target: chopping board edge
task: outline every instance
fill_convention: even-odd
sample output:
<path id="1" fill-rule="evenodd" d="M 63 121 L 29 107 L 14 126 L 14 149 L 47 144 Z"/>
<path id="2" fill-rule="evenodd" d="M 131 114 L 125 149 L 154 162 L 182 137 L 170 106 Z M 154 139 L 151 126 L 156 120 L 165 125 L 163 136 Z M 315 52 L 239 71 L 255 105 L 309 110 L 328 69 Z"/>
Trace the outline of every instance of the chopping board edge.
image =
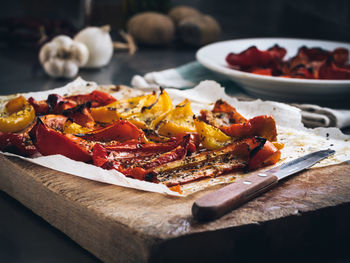
<path id="1" fill-rule="evenodd" d="M 350 235 L 350 201 L 335 207 L 330 206 L 318 209 L 314 211 L 308 211 L 298 214 L 257 223 L 240 226 L 233 226 L 225 229 L 221 229 L 204 232 L 196 232 L 165 240 L 158 245 L 152 252 L 149 262 L 155 263 L 168 262 L 166 263 L 221 262 L 268 262 L 272 263 L 289 262 L 332 262 L 339 259 L 341 263 L 343 258 L 349 258 L 348 249 L 348 238 Z"/>
<path id="2" fill-rule="evenodd" d="M 150 237 L 137 233 L 126 226 L 112 220 L 111 218 L 103 216 L 92 209 L 87 209 L 73 203 L 66 199 L 61 195 L 45 187 L 29 173 L 15 162 L 26 162 L 14 157 L 8 157 L 0 154 L 0 189 L 18 201 L 34 213 L 43 219 L 51 225 L 64 233 L 74 241 L 97 257 L 105 262 L 148 262 L 149 252 L 160 240 L 154 237 Z M 46 168 L 33 164 L 29 164 L 42 168 L 44 171 Z M 128 238 L 128 245 L 123 241 Z M 18 160 L 12 162 L 12 158 Z M 23 189 L 21 192 L 17 189 Z M 134 251 L 138 251 L 137 255 Z"/>
<path id="3" fill-rule="evenodd" d="M 7 157 L 0 155 L 0 188 L 16 199 L 52 225 L 66 234 L 73 240 L 99 258 L 106 262 L 163 262 L 158 259 L 164 259 L 164 253 L 171 253 L 173 245 L 178 246 L 176 251 L 187 245 L 188 249 L 201 241 L 220 239 L 220 233 L 244 233 L 243 238 L 246 239 L 244 229 L 254 229 L 261 224 L 273 225 L 276 222 L 285 222 L 286 218 L 300 218 L 290 214 L 283 216 L 273 213 L 264 219 L 274 218 L 278 221 L 270 220 L 255 224 L 240 224 L 246 222 L 250 222 L 250 218 L 246 216 L 247 212 L 253 212 L 252 218 L 256 219 L 262 217 L 261 212 L 264 208 L 263 203 L 276 204 L 276 198 L 282 193 L 286 194 L 285 189 L 294 189 L 299 185 L 304 184 L 310 177 L 315 176 L 315 171 L 322 173 L 324 178 L 327 172 L 340 174 L 337 179 L 347 177 L 347 183 L 350 173 L 349 164 L 341 164 L 324 168 L 318 168 L 311 172 L 307 171 L 282 182 L 281 186 L 276 188 L 218 220 L 210 224 L 198 225 L 193 229 L 190 214 L 175 215 L 179 212 L 164 219 L 176 219 L 169 225 L 173 227 L 169 233 L 161 238 L 157 234 L 151 235 L 149 230 L 140 235 L 139 229 L 129 229 L 127 225 L 116 222 L 108 216 L 103 217 L 93 209 L 87 209 L 75 204 L 69 204 L 73 201 L 62 197 L 62 193 L 52 191 L 33 175 L 30 168 L 37 167 L 39 172 L 55 173 L 55 171 L 12 157 Z M 140 194 L 135 190 L 126 190 L 129 195 L 133 192 L 143 198 L 149 197 L 153 201 L 160 198 L 159 202 L 165 202 L 165 205 L 176 203 L 182 207 L 190 205 L 194 198 L 206 193 L 206 190 L 177 202 L 171 198 L 163 197 L 158 194 Z M 327 203 L 315 203 L 314 210 L 309 212 L 313 215 L 324 205 L 327 209 L 333 205 L 347 205 L 350 200 L 350 194 L 345 194 Z M 59 180 L 77 181 L 89 184 L 97 185 L 102 183 L 94 182 L 58 172 L 64 177 Z M 232 237 L 226 237 L 227 244 L 222 245 L 227 248 L 223 252 L 218 245 L 214 251 L 218 255 L 232 255 L 227 249 L 232 247 Z M 51 207 L 41 208 L 42 200 L 36 194 L 49 199 L 49 203 L 59 207 L 64 207 L 68 204 L 67 212 Z M 204 246 L 196 251 L 196 247 L 189 251 L 191 256 L 202 251 L 211 251 Z M 336 190 L 347 190 L 350 184 L 340 188 L 338 181 Z M 203 258 L 203 262 L 207 259 L 213 259 L 210 255 Z M 302 215 L 308 214 L 308 211 L 300 210 Z M 151 231 L 155 231 L 159 228 L 155 224 Z M 186 255 L 182 254 L 181 260 L 186 261 Z M 74 218 L 83 216 L 80 220 L 74 222 Z M 242 217 L 237 221 L 233 218 L 238 215 Z M 61 222 L 69 218 L 69 224 Z M 187 230 L 187 222 L 190 222 L 190 228 Z M 175 255 L 173 250 L 174 259 L 181 259 Z M 287 201 L 293 194 L 286 197 Z M 127 245 L 124 240 L 128 240 Z M 270 221 L 274 223 L 265 223 Z"/>

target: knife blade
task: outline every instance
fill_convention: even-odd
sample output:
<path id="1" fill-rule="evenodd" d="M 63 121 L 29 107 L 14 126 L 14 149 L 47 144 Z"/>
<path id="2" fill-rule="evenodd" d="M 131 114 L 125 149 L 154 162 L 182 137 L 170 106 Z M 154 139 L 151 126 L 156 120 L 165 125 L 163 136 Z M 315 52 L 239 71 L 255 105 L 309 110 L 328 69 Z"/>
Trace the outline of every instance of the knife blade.
<path id="1" fill-rule="evenodd" d="M 273 187 L 280 180 L 290 175 L 294 174 L 310 167 L 319 161 L 335 153 L 335 151 L 330 149 L 313 152 L 271 169 L 267 171 L 255 173 L 236 181 L 233 183 L 218 190 L 203 196 L 195 201 L 192 207 L 192 213 L 195 219 L 199 221 L 210 221 L 220 217 L 242 204 L 265 192 Z"/>

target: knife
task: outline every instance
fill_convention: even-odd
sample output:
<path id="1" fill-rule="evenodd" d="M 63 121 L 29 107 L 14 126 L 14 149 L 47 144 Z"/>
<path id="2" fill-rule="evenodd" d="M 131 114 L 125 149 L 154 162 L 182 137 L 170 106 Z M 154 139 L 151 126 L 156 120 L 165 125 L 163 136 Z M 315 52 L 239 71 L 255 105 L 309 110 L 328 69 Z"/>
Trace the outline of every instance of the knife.
<path id="1" fill-rule="evenodd" d="M 329 149 L 315 152 L 308 154 L 276 167 L 267 171 L 252 174 L 218 190 L 203 196 L 195 201 L 192 207 L 192 213 L 195 219 L 199 221 L 210 221 L 220 217 L 242 204 L 272 188 L 278 181 L 290 175 L 294 174 L 310 167 L 319 161 L 335 153 L 335 151 Z"/>

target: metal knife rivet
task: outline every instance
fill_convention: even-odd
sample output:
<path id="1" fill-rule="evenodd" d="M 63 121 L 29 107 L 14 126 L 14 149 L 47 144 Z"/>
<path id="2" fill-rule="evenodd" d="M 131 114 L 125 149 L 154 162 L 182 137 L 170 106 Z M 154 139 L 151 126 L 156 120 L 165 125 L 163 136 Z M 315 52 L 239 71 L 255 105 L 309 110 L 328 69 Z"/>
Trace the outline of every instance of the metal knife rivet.
<path id="1" fill-rule="evenodd" d="M 261 177 L 266 177 L 267 175 L 268 174 L 261 173 L 257 175 Z"/>
<path id="2" fill-rule="evenodd" d="M 247 184 L 248 185 L 252 184 L 252 182 L 248 181 L 243 181 L 243 184 Z"/>

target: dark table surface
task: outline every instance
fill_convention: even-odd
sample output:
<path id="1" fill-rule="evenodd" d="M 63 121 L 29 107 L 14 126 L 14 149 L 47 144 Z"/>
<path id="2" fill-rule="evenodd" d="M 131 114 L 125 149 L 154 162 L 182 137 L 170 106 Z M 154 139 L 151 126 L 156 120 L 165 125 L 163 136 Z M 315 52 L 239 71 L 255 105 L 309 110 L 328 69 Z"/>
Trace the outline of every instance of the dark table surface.
<path id="1" fill-rule="evenodd" d="M 50 225 L 4 192 L 0 192 L 0 262 L 99 262 L 99 260 L 81 247 L 64 234 Z M 142 75 L 148 72 L 155 71 L 178 66 L 195 60 L 195 49 L 182 47 L 168 47 L 166 48 L 141 48 L 135 55 L 131 56 L 127 53 L 115 53 L 112 62 L 107 66 L 98 70 L 81 70 L 80 74 L 84 79 L 102 84 L 129 84 L 133 75 L 138 74 Z M 37 53 L 34 49 L 22 48 L 15 49 L 3 47 L 0 51 L 0 95 L 22 92 L 45 90 L 65 85 L 69 80 L 55 80 L 47 77 L 37 63 Z M 350 262 L 350 258 L 344 258 L 335 262 Z"/>

